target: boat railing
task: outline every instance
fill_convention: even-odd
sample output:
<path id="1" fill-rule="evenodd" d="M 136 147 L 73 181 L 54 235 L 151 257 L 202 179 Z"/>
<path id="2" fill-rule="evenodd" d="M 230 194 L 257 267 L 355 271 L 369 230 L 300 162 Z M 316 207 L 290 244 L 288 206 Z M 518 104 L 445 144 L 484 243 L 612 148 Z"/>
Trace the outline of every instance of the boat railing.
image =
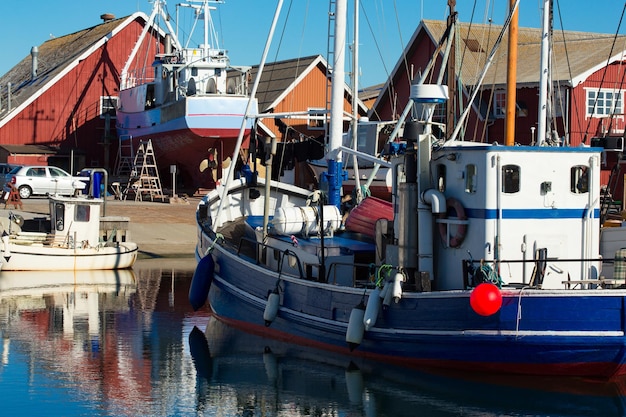
<path id="1" fill-rule="evenodd" d="M 247 237 L 242 237 L 239 242 L 237 253 L 240 257 L 245 256 L 254 260 L 257 265 L 261 265 L 280 274 L 283 272 L 284 264 L 286 259 L 289 266 L 290 272 L 297 272 L 300 278 L 305 279 L 303 264 L 295 252 L 289 249 L 281 249 Z M 268 257 L 273 256 L 274 263 L 269 261 Z"/>
<path id="2" fill-rule="evenodd" d="M 546 274 L 546 266 L 561 263 L 569 263 L 586 264 L 590 266 L 594 264 L 613 264 L 618 260 L 623 266 L 618 267 L 624 270 L 621 274 L 625 276 L 606 278 L 602 276 L 598 277 L 590 277 L 579 279 L 573 279 L 567 273 L 567 280 L 560 281 L 566 289 L 575 288 L 589 288 L 594 287 L 611 288 L 620 284 L 626 284 L 626 259 L 610 258 L 553 258 L 547 257 L 547 251 L 539 249 L 537 258 L 531 259 L 493 259 L 489 260 L 485 259 L 475 260 L 471 258 L 462 260 L 463 282 L 465 289 L 472 288 L 483 282 L 489 282 L 499 285 L 518 287 L 541 288 Z M 531 264 L 533 268 L 529 282 L 509 283 L 504 283 L 497 271 L 509 264 Z"/>
<path id="3" fill-rule="evenodd" d="M 121 86 L 121 90 L 127 89 L 154 81 L 154 76 L 147 76 L 147 71 L 153 69 L 143 68 L 138 68 L 140 69 L 135 69 L 128 72 L 124 78 L 123 76 L 123 82 Z"/>

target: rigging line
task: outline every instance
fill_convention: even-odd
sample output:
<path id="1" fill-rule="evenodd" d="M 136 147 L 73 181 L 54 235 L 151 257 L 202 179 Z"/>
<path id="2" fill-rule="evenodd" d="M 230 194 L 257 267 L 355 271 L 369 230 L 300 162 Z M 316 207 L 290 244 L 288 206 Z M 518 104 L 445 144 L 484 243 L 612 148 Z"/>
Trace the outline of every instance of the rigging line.
<path id="1" fill-rule="evenodd" d="M 614 47 L 619 34 L 619 30 L 626 10 L 626 1 L 624 7 L 621 14 L 616 32 L 614 36 L 613 41 L 609 55 L 607 59 L 607 64 L 604 69 L 603 73 L 597 92 L 594 102 L 592 110 L 592 115 L 595 114 L 596 108 L 597 103 L 599 98 L 599 94 L 605 79 L 608 70 L 609 62 L 613 54 Z M 583 143 L 586 143 L 588 133 L 591 123 L 592 117 L 589 117 L 583 140 Z"/>
<path id="2" fill-rule="evenodd" d="M 412 81 L 409 65 L 406 53 L 406 48 L 403 46 L 405 45 L 403 41 L 399 18 L 398 14 L 397 1 L 395 0 L 393 3 L 395 15 L 397 28 L 399 37 L 400 45 L 402 52 L 402 60 L 404 64 L 405 69 L 408 83 L 408 87 L 410 88 Z"/>
<path id="3" fill-rule="evenodd" d="M 308 19 L 310 8 L 310 0 L 307 0 L 305 9 L 304 18 L 304 24 L 302 25 L 301 38 L 299 49 L 297 56 L 295 70 L 293 76 L 293 81 L 295 82 L 299 75 L 300 64 L 302 55 L 303 44 L 305 39 L 306 25 Z M 294 109 L 295 105 L 296 95 L 292 93 L 290 102 L 288 106 L 289 111 L 298 111 L 301 109 Z"/>
<path id="4" fill-rule="evenodd" d="M 385 73 L 387 80 L 390 76 L 390 74 L 388 69 L 385 63 L 385 61 L 381 52 L 381 49 L 373 30 L 372 26 L 366 11 L 365 11 L 364 7 L 361 7 L 366 22 L 371 35 L 372 35 L 376 49 L 381 60 Z M 393 87 L 393 83 L 390 83 L 390 86 Z"/>
<path id="5" fill-rule="evenodd" d="M 561 33 L 563 38 L 563 42 L 565 55 L 568 71 L 570 83 L 573 78 L 571 66 L 567 44 L 565 37 L 565 33 L 563 27 L 562 15 L 560 9 L 560 2 L 557 0 L 556 4 L 559 17 L 559 21 L 561 28 Z M 575 95 L 571 94 L 570 97 L 571 103 L 573 107 L 573 111 L 572 114 L 579 114 L 578 109 L 578 102 Z M 581 121 L 579 117 L 576 117 L 575 120 L 577 124 L 578 132 L 582 132 Z M 568 131 L 565 131 L 567 136 Z M 572 121 L 570 119 L 570 124 Z M 570 142 L 571 144 L 571 137 Z"/>
<path id="6" fill-rule="evenodd" d="M 269 70 L 264 74 L 268 75 L 267 79 L 262 81 L 266 87 L 261 94 L 257 94 L 259 104 L 270 104 L 266 103 L 268 95 L 271 94 L 271 90 L 268 88 L 273 80 L 274 71 L 276 68 L 276 62 L 281 48 L 283 37 L 285 33 L 291 12 L 293 3 L 293 0 L 290 0 L 289 4 L 283 25 L 280 38 L 277 44 L 276 52 L 275 53 L 273 63 L 269 65 Z M 264 108 L 259 110 L 262 112 L 267 112 L 271 109 Z"/>

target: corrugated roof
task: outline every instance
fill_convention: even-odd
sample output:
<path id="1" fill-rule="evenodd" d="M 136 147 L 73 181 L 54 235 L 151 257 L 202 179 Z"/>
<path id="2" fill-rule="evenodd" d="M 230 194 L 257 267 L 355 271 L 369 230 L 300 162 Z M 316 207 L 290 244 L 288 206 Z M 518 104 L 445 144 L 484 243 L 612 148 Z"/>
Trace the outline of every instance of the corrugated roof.
<path id="1" fill-rule="evenodd" d="M 0 86 L 5 87 L 10 81 L 11 85 L 11 102 L 13 109 L 25 102 L 51 80 L 59 74 L 87 50 L 114 30 L 125 21 L 127 17 L 116 19 L 70 34 L 51 39 L 38 46 L 38 67 L 36 79 L 31 77 L 32 63 L 30 51 L 24 51 L 29 54 L 7 73 L 0 77 Z M 4 87 L 0 93 L 2 104 L 6 111 L 7 99 L 7 91 Z"/>
<path id="2" fill-rule="evenodd" d="M 609 59 L 613 60 L 623 56 L 626 36 L 621 34 L 615 40 L 615 35 L 582 32 L 554 30 L 553 38 L 552 77 L 554 81 L 573 81 L 574 85 L 581 82 L 594 71 L 605 65 Z M 472 24 L 459 22 L 459 34 L 462 41 L 457 64 L 460 65 L 462 81 L 467 85 L 474 85 L 501 30 L 502 25 Z M 518 28 L 517 84 L 533 84 L 539 83 L 539 71 L 542 31 L 536 28 Z M 497 52 L 494 60 L 484 80 L 485 85 L 502 85 L 506 83 L 506 68 L 508 37 L 507 31 Z M 423 26 L 436 44 L 446 31 L 446 21 L 424 20 Z M 416 33 L 412 39 L 417 39 Z"/>

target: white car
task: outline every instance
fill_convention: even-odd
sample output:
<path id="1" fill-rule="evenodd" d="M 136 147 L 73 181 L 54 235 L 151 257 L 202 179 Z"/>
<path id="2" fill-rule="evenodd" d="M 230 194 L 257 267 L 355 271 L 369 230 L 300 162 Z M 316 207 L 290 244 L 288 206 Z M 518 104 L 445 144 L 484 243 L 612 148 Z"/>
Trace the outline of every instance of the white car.
<path id="1" fill-rule="evenodd" d="M 74 195 L 76 191 L 85 189 L 86 183 L 89 179 L 85 177 L 74 177 L 65 171 L 57 167 L 49 166 L 24 166 L 14 169 L 5 176 L 4 192 L 11 192 L 11 186 L 18 190 L 21 198 L 26 199 L 33 195 L 45 195 L 49 194 L 70 195 Z"/>

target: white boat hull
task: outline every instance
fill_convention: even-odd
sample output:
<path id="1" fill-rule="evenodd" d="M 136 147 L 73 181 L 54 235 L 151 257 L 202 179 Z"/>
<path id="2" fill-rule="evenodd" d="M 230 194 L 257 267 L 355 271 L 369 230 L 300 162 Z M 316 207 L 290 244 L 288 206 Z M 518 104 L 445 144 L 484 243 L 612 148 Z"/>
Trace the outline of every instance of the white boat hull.
<path id="1" fill-rule="evenodd" d="M 125 242 L 113 247 L 68 248 L 44 246 L 40 244 L 34 244 L 26 245 L 9 243 L 8 252 L 3 247 L 2 271 L 44 271 L 67 270 L 106 270 L 123 269 L 132 267 L 137 258 L 138 248 L 135 243 Z"/>

